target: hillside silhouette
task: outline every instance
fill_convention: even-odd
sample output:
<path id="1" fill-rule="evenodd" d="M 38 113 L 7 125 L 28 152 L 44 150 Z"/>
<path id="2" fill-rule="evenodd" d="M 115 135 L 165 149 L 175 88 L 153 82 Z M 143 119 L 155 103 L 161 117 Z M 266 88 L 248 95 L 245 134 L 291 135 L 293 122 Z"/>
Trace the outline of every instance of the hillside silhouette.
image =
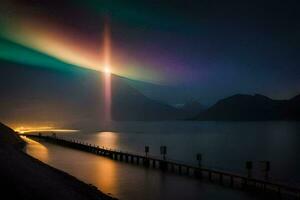
<path id="1" fill-rule="evenodd" d="M 103 119 L 104 113 L 104 76 L 102 73 L 75 67 L 71 70 L 62 70 L 43 68 L 0 60 L 0 66 L 6 68 L 5 72 L 0 74 L 0 78 L 7 84 L 1 86 L 2 95 L 2 100 L 0 103 L 0 120 L 8 124 L 12 123 L 29 124 L 36 123 L 43 124 L 44 122 L 60 126 L 68 126 L 76 128 L 93 127 L 97 128 Z M 113 120 L 169 120 L 183 118 L 182 111 L 171 106 L 151 99 L 147 97 L 125 82 L 122 77 L 111 75 L 112 95 L 112 116 Z"/>
<path id="2" fill-rule="evenodd" d="M 260 94 L 251 95 L 237 94 L 223 99 L 219 101 L 214 105 L 197 115 L 194 119 L 201 120 L 211 120 L 248 121 L 246 120 L 253 121 L 278 120 L 300 120 L 300 95 L 297 96 L 288 100 L 275 100 Z"/>

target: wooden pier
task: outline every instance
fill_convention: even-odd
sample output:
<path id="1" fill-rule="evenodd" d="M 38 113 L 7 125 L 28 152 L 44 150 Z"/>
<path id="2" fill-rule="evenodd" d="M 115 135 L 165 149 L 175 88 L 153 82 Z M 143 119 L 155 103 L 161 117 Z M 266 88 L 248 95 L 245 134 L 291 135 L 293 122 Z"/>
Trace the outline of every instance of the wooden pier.
<path id="1" fill-rule="evenodd" d="M 199 167 L 194 166 L 186 164 L 144 155 L 139 155 L 137 154 L 119 151 L 93 145 L 76 140 L 68 140 L 51 136 L 35 135 L 23 134 L 23 136 L 33 139 L 41 139 L 48 142 L 62 146 L 71 148 L 95 154 L 101 156 L 107 157 L 111 159 L 128 163 L 138 165 L 148 168 L 159 169 L 166 172 L 176 173 L 201 179 L 205 179 L 211 182 L 219 184 L 225 186 L 238 189 L 246 189 L 277 194 L 278 199 L 300 199 L 300 188 L 265 180 L 253 178 L 244 175 L 240 175 L 228 172 Z"/>

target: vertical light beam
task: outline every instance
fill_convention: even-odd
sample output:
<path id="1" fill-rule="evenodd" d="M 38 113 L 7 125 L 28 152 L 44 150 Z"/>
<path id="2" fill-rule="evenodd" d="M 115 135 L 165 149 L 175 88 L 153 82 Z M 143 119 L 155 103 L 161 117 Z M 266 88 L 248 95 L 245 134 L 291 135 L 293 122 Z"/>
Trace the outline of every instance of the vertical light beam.
<path id="1" fill-rule="evenodd" d="M 103 72 L 104 80 L 104 117 L 105 123 L 109 123 L 112 119 L 111 114 L 111 105 L 112 101 L 111 92 L 111 48 L 110 29 L 109 25 L 106 21 L 104 29 L 104 40 L 103 44 L 104 44 L 103 48 L 104 58 L 103 68 L 104 74 Z"/>
<path id="2" fill-rule="evenodd" d="M 110 28 L 107 22 L 105 23 L 104 32 L 104 67 L 103 71 L 106 73 L 110 74 L 111 70 L 111 45 L 110 32 Z"/>

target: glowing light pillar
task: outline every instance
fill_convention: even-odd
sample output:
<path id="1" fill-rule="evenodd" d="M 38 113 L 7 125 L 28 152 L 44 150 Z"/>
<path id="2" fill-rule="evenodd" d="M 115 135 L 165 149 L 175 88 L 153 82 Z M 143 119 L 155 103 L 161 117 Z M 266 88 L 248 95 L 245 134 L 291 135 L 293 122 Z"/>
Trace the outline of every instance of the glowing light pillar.
<path id="1" fill-rule="evenodd" d="M 110 30 L 109 26 L 106 22 L 104 32 L 104 50 L 103 48 L 104 54 L 104 59 L 103 72 L 104 79 L 103 77 L 104 83 L 104 118 L 106 124 L 112 120 L 111 115 L 111 105 L 112 101 L 111 92 L 111 49 Z"/>

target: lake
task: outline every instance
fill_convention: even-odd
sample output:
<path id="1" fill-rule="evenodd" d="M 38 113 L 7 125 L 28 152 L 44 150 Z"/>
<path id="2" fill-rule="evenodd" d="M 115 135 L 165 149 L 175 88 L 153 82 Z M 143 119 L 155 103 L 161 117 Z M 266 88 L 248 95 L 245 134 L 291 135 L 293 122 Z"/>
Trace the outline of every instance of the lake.
<path id="1" fill-rule="evenodd" d="M 167 158 L 197 165 L 196 154 L 202 153 L 202 166 L 239 173 L 246 174 L 245 161 L 253 161 L 254 165 L 253 175 L 259 178 L 263 176 L 262 170 L 263 166 L 262 161 L 268 160 L 271 164 L 270 178 L 277 181 L 287 182 L 296 185 L 300 185 L 300 174 L 298 170 L 300 166 L 299 154 L 300 150 L 300 123 L 296 122 L 206 122 L 173 121 L 169 122 L 122 122 L 114 123 L 99 132 L 82 132 L 63 134 L 58 137 L 80 140 L 105 147 L 143 154 L 145 145 L 150 146 L 150 155 L 159 156 L 159 149 L 161 145 L 167 145 Z M 45 143 L 30 142 L 26 149 L 27 153 L 54 167 L 58 168 L 71 174 L 86 182 L 94 184 L 104 192 L 109 193 L 118 198 L 126 200 L 133 199 L 197 199 L 201 198 L 210 199 L 220 199 L 225 197 L 229 199 L 257 199 L 258 197 L 251 194 L 207 183 L 191 178 L 167 173 L 163 173 L 158 170 L 146 169 L 139 167 L 82 152 Z"/>

